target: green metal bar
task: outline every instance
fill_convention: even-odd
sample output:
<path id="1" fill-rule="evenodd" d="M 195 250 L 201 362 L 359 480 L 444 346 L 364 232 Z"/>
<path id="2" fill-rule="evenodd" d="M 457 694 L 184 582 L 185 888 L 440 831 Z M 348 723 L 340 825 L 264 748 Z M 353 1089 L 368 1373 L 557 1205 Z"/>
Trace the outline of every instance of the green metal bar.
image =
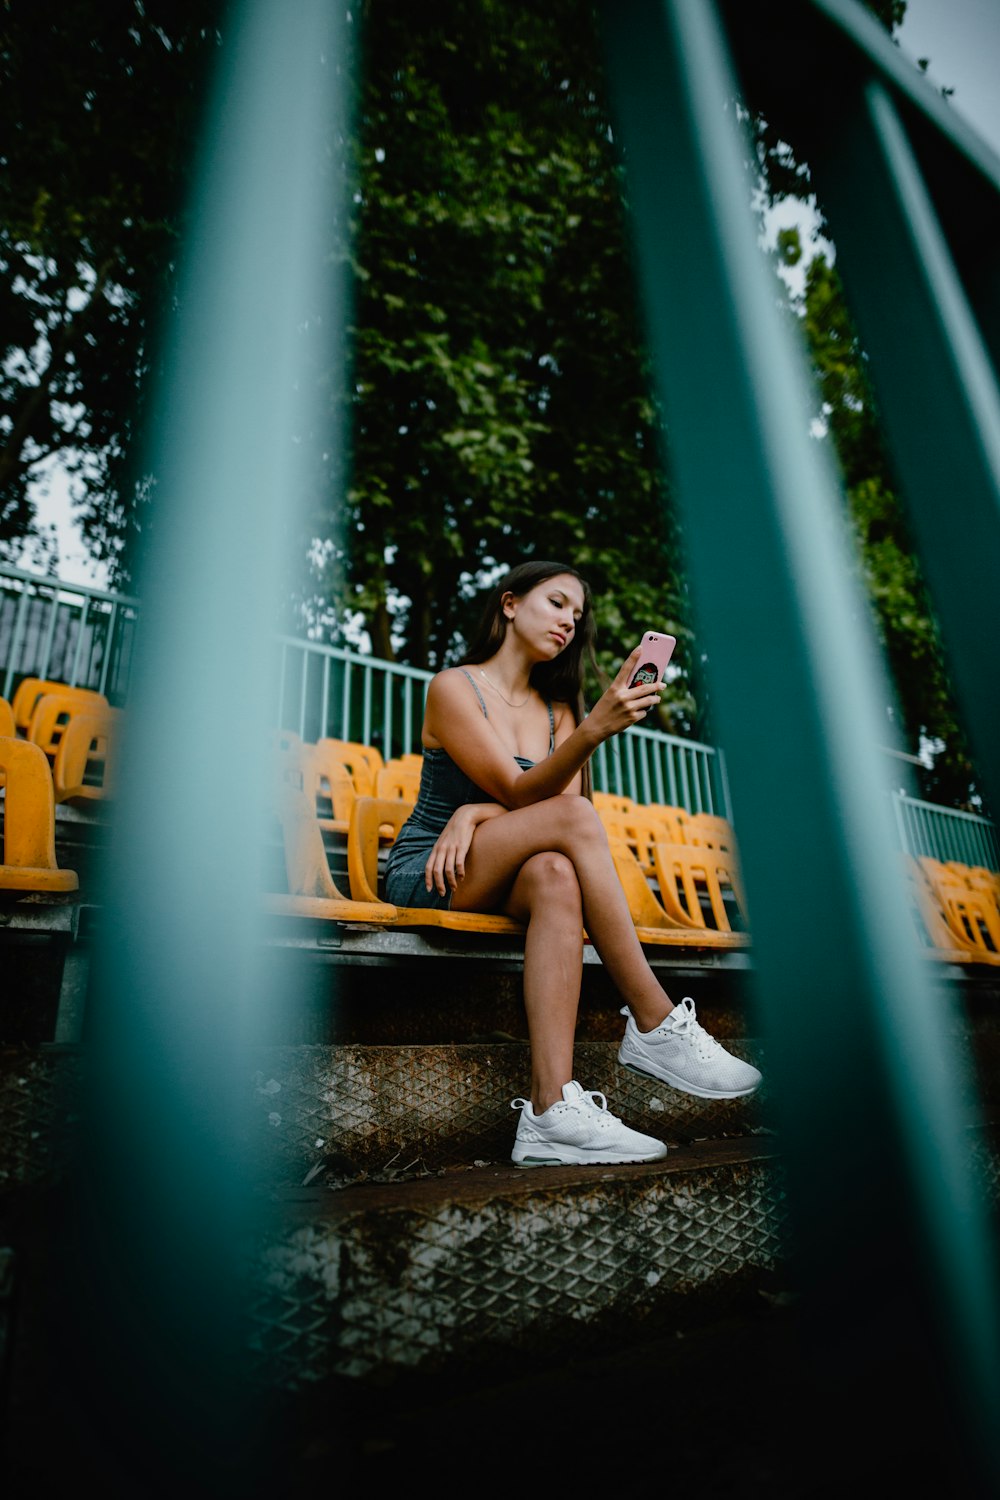
<path id="1" fill-rule="evenodd" d="M 323 660 L 322 669 L 322 680 L 320 718 L 320 737 L 326 737 L 329 733 L 329 697 L 331 666 L 331 659 L 327 657 Z"/>
<path id="2" fill-rule="evenodd" d="M 89 611 L 89 599 L 85 594 L 82 601 L 79 620 L 77 638 L 72 667 L 68 678 L 70 686 L 76 686 L 79 680 L 80 664 L 83 653 L 83 646 Z"/>
<path id="3" fill-rule="evenodd" d="M 914 154 L 891 99 L 878 83 L 867 83 L 843 127 L 833 133 L 820 162 L 838 249 L 838 262 L 869 353 L 874 383 L 944 636 L 950 665 L 983 777 L 994 800 L 1000 799 L 1000 785 L 989 786 L 1000 774 L 1000 697 L 989 688 L 995 673 L 994 633 L 1000 561 L 1000 394 L 993 365 L 953 261 Z"/>
<path id="4" fill-rule="evenodd" d="M 18 655 L 23 637 L 29 600 L 27 590 L 23 589 L 18 602 L 12 634 L 10 652 L 4 690 L 4 697 L 10 699 L 14 676 L 16 671 Z"/>
<path id="5" fill-rule="evenodd" d="M 49 619 L 43 642 L 39 652 L 38 671 L 37 675 L 43 679 L 47 679 L 59 610 L 58 592 L 54 590 L 49 615 Z"/>
<path id="6" fill-rule="evenodd" d="M 298 731 L 301 738 L 306 739 L 306 709 L 307 703 L 308 669 L 310 654 L 304 650 L 301 653 L 301 662 L 299 692 L 299 722 Z"/>
<path id="7" fill-rule="evenodd" d="M 862 1446 L 886 1441 L 875 1417 L 886 1378 L 904 1409 L 935 1411 L 964 1434 L 954 1456 L 957 1474 L 993 1465 L 983 1413 L 998 1409 L 996 1260 L 988 1212 L 968 1160 L 965 1056 L 917 953 L 901 884 L 878 743 L 885 687 L 862 601 L 855 596 L 836 482 L 808 431 L 809 375 L 775 306 L 772 272 L 759 253 L 744 165 L 754 154 L 735 124 L 737 88 L 714 6 L 707 0 L 608 0 L 601 6 L 618 141 L 624 165 L 651 351 L 667 421 L 696 609 L 700 603 L 720 732 L 739 809 L 740 849 L 754 922 L 754 991 L 788 1173 L 805 1299 L 821 1348 L 810 1370 L 823 1408 L 817 1415 L 824 1465 L 854 1473 Z M 877 1380 L 858 1351 L 879 1352 Z M 849 1391 L 850 1433 L 845 1432 L 843 1402 Z"/>
<path id="8" fill-rule="evenodd" d="M 107 621 L 104 655 L 98 686 L 98 691 L 106 694 L 111 663 L 115 631 L 116 629 L 118 608 L 117 604 L 112 604 Z"/>
<path id="9" fill-rule="evenodd" d="M 247 0 L 230 11 L 190 211 L 193 228 L 181 262 L 177 320 L 161 350 L 149 466 L 159 479 L 155 555 L 142 558 L 140 594 L 145 604 L 113 842 L 103 881 L 87 1065 L 87 1152 L 73 1176 L 78 1217 L 60 1245 L 64 1257 L 50 1279 L 51 1320 L 66 1342 L 64 1406 L 54 1397 L 53 1432 L 70 1423 L 92 1435 L 95 1468 L 116 1494 L 280 1494 L 285 1477 L 270 1471 L 269 1430 L 242 1380 L 249 1294 L 244 1275 L 247 1243 L 267 1228 L 268 1207 L 256 1197 L 260 1165 L 252 1161 L 251 1059 L 267 1033 L 272 1005 L 293 1016 L 300 999 L 294 970 L 271 990 L 260 956 L 260 834 L 268 810 L 273 680 L 260 666 L 272 658 L 274 624 L 293 575 L 289 547 L 313 456 L 295 438 L 311 431 L 328 441 L 304 366 L 302 327 L 318 318 L 342 354 L 344 318 L 328 259 L 337 231 L 327 220 L 333 194 L 323 172 L 328 141 L 350 135 L 336 104 L 347 45 L 325 0 Z"/>

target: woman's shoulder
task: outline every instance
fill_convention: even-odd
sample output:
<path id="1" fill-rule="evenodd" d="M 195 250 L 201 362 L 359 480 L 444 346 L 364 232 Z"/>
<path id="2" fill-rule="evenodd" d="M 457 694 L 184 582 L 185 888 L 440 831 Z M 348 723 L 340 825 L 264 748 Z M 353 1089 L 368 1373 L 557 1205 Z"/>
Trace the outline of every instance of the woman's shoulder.
<path id="1" fill-rule="evenodd" d="M 428 695 L 438 701 L 454 701 L 458 696 L 468 694 L 471 698 L 470 685 L 471 673 L 464 667 L 456 666 L 439 670 L 428 683 Z"/>
<path id="2" fill-rule="evenodd" d="M 470 669 L 461 665 L 440 669 L 431 679 L 430 686 L 436 686 L 443 687 L 447 690 L 454 685 L 464 683 L 468 686 L 468 680 L 471 675 Z"/>

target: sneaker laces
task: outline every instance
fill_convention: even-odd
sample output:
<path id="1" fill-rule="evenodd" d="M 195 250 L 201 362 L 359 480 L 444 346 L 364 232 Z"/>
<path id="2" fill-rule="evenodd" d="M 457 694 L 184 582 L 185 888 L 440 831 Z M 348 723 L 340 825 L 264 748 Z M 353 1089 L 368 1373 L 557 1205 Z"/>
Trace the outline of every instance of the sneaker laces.
<path id="1" fill-rule="evenodd" d="M 557 1100 L 549 1109 L 564 1110 L 580 1104 L 596 1115 L 599 1128 L 607 1129 L 621 1123 L 618 1117 L 609 1111 L 605 1094 L 600 1091 L 588 1091 L 581 1088 L 580 1093 L 573 1100 Z M 531 1101 L 520 1096 L 511 1101 L 511 1109 L 523 1111 Z M 547 1115 L 548 1109 L 542 1112 Z"/>
<path id="2" fill-rule="evenodd" d="M 609 1129 L 621 1123 L 617 1116 L 610 1112 L 605 1094 L 600 1091 L 582 1091 L 576 1102 L 582 1103 L 596 1118 L 595 1122 L 600 1129 Z"/>
<path id="3" fill-rule="evenodd" d="M 723 1050 L 720 1043 L 707 1032 L 697 1021 L 693 1002 L 687 999 L 680 1003 L 668 1019 L 671 1023 L 670 1032 L 686 1041 L 699 1058 L 707 1059 L 715 1053 Z"/>

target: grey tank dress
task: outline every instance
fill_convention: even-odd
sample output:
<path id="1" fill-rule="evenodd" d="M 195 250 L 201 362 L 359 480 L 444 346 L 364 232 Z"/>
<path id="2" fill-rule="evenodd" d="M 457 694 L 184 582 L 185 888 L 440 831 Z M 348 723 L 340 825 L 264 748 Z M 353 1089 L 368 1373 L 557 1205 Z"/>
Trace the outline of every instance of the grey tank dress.
<path id="1" fill-rule="evenodd" d="M 420 786 L 415 806 L 390 847 L 385 866 L 385 899 L 395 906 L 450 909 L 452 892 L 441 895 L 434 887 L 428 892 L 425 885 L 426 862 L 440 834 L 457 807 L 472 802 L 496 802 L 494 798 L 480 788 L 458 766 L 443 748 L 423 749 Z M 547 703 L 549 718 L 549 756 L 554 750 L 555 721 L 551 703 Z M 486 704 L 471 674 L 465 672 L 475 692 L 484 716 L 489 718 Z M 521 769 L 530 769 L 536 762 L 514 756 Z"/>

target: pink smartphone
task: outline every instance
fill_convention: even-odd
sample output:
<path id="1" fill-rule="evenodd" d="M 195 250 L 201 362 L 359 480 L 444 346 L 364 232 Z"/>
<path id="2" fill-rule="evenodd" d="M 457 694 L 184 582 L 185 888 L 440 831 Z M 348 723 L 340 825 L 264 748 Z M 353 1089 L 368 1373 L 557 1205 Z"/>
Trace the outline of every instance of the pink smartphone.
<path id="1" fill-rule="evenodd" d="M 644 683 L 656 683 L 662 679 L 676 644 L 676 638 L 668 634 L 647 631 L 641 639 L 639 665 L 630 682 L 629 687 Z"/>

